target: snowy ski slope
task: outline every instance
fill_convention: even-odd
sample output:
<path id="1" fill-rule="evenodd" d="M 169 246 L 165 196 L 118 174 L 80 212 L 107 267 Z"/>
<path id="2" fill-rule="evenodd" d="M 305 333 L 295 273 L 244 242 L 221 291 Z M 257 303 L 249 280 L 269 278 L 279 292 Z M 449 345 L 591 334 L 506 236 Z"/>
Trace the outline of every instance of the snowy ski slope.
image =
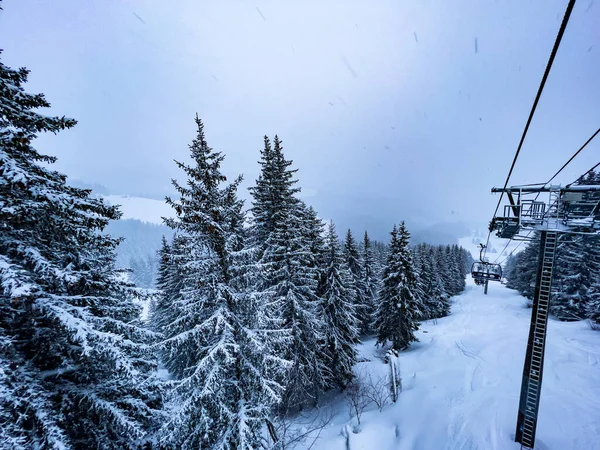
<path id="1" fill-rule="evenodd" d="M 372 405 L 362 416 L 362 430 L 357 434 L 349 433 L 350 449 L 401 450 L 436 450 L 453 449 L 518 450 L 520 445 L 513 443 L 522 371 L 531 310 L 523 307 L 525 298 L 497 283 L 490 283 L 488 296 L 483 296 L 483 290 L 471 284 L 470 280 L 465 293 L 454 298 L 451 316 L 424 324 L 418 334 L 420 341 L 400 356 L 403 386 L 398 403 L 389 405 L 381 413 Z M 592 331 L 585 322 L 565 323 L 550 319 L 536 446 L 540 450 L 600 449 L 600 332 Z M 339 431 L 351 422 L 344 398 L 341 394 L 331 402 L 336 416 L 311 449 L 318 450 L 347 449 L 346 440 Z M 357 372 L 385 374 L 389 368 L 374 355 L 374 341 L 370 340 L 361 345 L 360 349 L 363 356 L 371 361 L 357 364 Z"/>

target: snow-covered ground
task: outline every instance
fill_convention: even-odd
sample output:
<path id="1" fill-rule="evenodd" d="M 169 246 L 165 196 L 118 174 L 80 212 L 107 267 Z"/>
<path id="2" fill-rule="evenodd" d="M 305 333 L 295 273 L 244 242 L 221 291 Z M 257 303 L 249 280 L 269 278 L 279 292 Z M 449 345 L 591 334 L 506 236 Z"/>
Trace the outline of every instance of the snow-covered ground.
<path id="1" fill-rule="evenodd" d="M 420 341 L 400 355 L 403 389 L 396 404 L 390 404 L 380 413 L 372 404 L 362 417 L 362 430 L 358 433 L 348 432 L 350 449 L 400 450 L 493 449 L 515 450 L 520 448 L 514 438 L 522 371 L 531 310 L 523 307 L 525 298 L 497 283 L 490 283 L 489 295 L 485 296 L 482 289 L 470 284 L 464 294 L 455 297 L 451 315 L 434 323 L 426 322 L 418 333 Z M 586 322 L 564 323 L 551 319 L 549 324 L 545 368 L 535 449 L 600 449 L 600 332 L 590 330 Z M 336 415 L 313 446 L 313 450 L 347 450 L 346 440 L 339 432 L 352 422 L 342 393 L 329 404 Z M 390 368 L 374 355 L 374 341 L 370 340 L 361 345 L 360 352 L 370 361 L 357 364 L 357 372 L 385 375 Z M 303 447 L 308 448 L 312 441 L 307 441 Z"/>

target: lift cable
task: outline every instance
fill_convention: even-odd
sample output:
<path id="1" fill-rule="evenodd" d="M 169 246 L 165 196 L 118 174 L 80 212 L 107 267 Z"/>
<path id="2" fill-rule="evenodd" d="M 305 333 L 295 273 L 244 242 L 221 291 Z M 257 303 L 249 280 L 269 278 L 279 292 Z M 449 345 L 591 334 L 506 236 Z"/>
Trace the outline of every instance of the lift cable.
<path id="1" fill-rule="evenodd" d="M 521 241 L 503 260 L 499 264 L 501 265 L 519 248 L 523 241 Z M 494 263 L 497 263 L 498 260 L 502 255 L 510 243 L 511 242 L 513 241 L 513 237 L 511 237 L 503 249 L 497 257 Z M 530 230 L 525 237 L 526 240 L 534 230 Z M 549 210 L 548 208 L 548 210 L 544 212 L 542 216 L 542 220 L 544 219 Z M 540 193 L 538 193 L 535 198 L 536 201 L 540 194 Z M 545 182 L 544 186 L 550 182 L 550 181 L 546 183 Z"/>
<path id="2" fill-rule="evenodd" d="M 563 170 L 600 132 L 600 127 L 571 157 L 547 182 L 543 184 L 543 187 L 547 185 Z M 579 177 L 573 182 L 565 186 L 568 187 L 575 183 L 578 180 L 585 176 L 599 166 L 600 166 L 600 162 L 594 166 Z M 498 262 L 504 252 L 510 244 L 514 238 L 510 238 L 507 242 L 503 249 L 497 257 L 494 262 L 494 264 Z M 509 253 L 509 255 L 500 262 L 501 265 L 506 261 L 521 244 L 520 242 L 519 245 Z M 533 183 L 531 184 L 523 185 L 523 187 L 542 185 L 542 183 Z M 540 193 L 536 195 L 535 201 L 539 197 Z M 530 231 L 526 237 L 527 237 L 532 233 Z"/>
<path id="3" fill-rule="evenodd" d="M 575 0 L 570 0 L 566 10 L 557 36 L 549 59 L 546 66 L 544 73 L 533 104 L 521 138 L 504 185 L 505 190 L 507 186 L 525 139 L 534 114 L 536 110 L 539 101 L 551 68 L 566 28 L 569 19 L 575 3 Z M 501 192 L 493 217 L 495 217 L 500 206 L 504 192 Z M 488 245 L 491 234 L 491 230 L 490 229 L 486 243 L 486 250 Z"/>
<path id="4" fill-rule="evenodd" d="M 545 184 L 546 185 L 550 183 L 575 157 L 600 133 L 600 128 L 598 128 L 594 134 L 574 153 L 571 157 Z M 590 172 L 593 168 L 586 172 L 586 174 Z M 596 164 L 596 166 L 594 168 L 598 166 Z"/>
<path id="5" fill-rule="evenodd" d="M 509 239 L 504 247 L 495 260 L 494 263 L 495 264 L 497 263 L 499 258 L 500 258 L 507 248 L 512 241 L 512 237 L 511 239 Z"/>
<path id="6" fill-rule="evenodd" d="M 522 240 L 503 260 L 499 263 L 498 264 L 502 265 L 509 257 L 515 253 L 518 248 L 522 245 L 525 240 Z M 534 230 L 530 230 L 525 237 L 526 238 L 528 238 L 533 231 Z M 500 257 L 499 255 L 498 259 Z"/>

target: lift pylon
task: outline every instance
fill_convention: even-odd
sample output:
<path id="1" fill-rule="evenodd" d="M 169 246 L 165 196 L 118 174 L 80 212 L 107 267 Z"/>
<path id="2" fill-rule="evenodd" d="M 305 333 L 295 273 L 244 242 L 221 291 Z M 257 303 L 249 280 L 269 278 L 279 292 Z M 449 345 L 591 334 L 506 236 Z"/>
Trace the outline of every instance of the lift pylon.
<path id="1" fill-rule="evenodd" d="M 504 215 L 493 219 L 490 224 L 490 232 L 495 231 L 499 237 L 512 239 L 522 230 L 536 230 L 541 232 L 540 251 L 529 335 L 523 373 L 515 439 L 523 448 L 530 449 L 534 448 L 541 391 L 548 318 L 550 303 L 552 275 L 557 244 L 561 233 L 591 234 L 600 234 L 600 186 L 577 185 L 564 187 L 558 186 L 493 188 L 492 192 L 504 192 L 510 203 L 504 206 Z M 537 200 L 543 194 L 548 194 L 547 200 Z M 526 196 L 536 194 L 535 198 L 530 199 Z"/>

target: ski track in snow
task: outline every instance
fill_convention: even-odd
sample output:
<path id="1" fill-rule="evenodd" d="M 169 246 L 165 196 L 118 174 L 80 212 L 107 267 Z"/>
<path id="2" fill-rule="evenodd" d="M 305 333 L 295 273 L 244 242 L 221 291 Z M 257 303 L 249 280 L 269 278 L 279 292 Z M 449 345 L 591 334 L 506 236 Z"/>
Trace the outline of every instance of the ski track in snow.
<path id="1" fill-rule="evenodd" d="M 388 405 L 381 414 L 373 405 L 362 416 L 361 431 L 357 434 L 350 433 L 350 449 L 403 450 L 517 450 L 521 448 L 514 440 L 519 395 L 531 310 L 525 309 L 523 297 L 497 283 L 490 283 L 488 296 L 483 295 L 483 289 L 470 284 L 463 294 L 453 299 L 452 313 L 449 317 L 423 323 L 418 335 L 420 341 L 401 354 L 399 361 L 404 389 L 397 403 Z M 536 443 L 536 450 L 600 449 L 600 333 L 590 330 L 585 322 L 565 323 L 550 319 Z M 347 446 L 339 431 L 351 422 L 343 394 L 338 394 L 327 407 L 332 407 L 337 415 L 312 448 L 316 450 L 343 450 Z M 374 355 L 374 340 L 369 340 L 360 345 L 361 356 L 370 361 L 357 364 L 357 370 L 371 372 L 374 376 L 387 375 L 389 367 Z"/>

